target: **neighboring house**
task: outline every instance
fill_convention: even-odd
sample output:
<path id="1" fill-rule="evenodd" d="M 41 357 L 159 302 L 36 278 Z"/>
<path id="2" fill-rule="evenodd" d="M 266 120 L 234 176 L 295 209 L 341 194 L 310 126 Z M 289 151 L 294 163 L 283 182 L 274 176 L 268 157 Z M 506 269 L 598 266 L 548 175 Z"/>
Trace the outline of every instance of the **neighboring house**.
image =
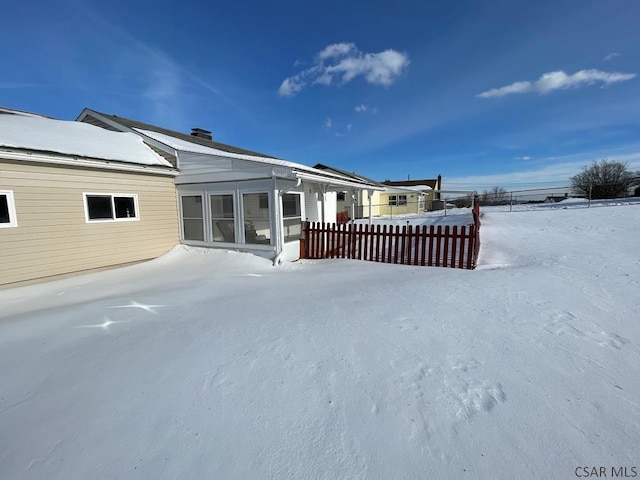
<path id="1" fill-rule="evenodd" d="M 563 201 L 567 199 L 569 194 L 565 193 L 564 195 L 550 195 L 545 198 L 543 202 L 546 203 L 555 203 Z"/>
<path id="2" fill-rule="evenodd" d="M 399 213 L 418 213 L 424 211 L 440 210 L 445 207 L 440 198 L 440 193 L 442 189 L 442 178 L 439 174 L 437 179 L 429 179 L 398 181 L 393 181 L 387 180 L 381 183 L 388 188 L 381 196 L 381 203 L 390 207 L 394 214 Z M 381 215 L 389 214 L 381 210 Z"/>
<path id="3" fill-rule="evenodd" d="M 336 200 L 337 193 L 345 191 L 364 192 L 383 189 L 374 182 L 298 164 L 214 141 L 209 131 L 195 128 L 190 135 L 85 108 L 77 120 L 114 131 L 134 133 L 180 172 L 175 181 L 178 199 L 179 229 L 181 242 L 189 245 L 226 248 L 252 252 L 278 261 L 296 259 L 299 255 L 299 243 L 303 221 L 335 222 L 337 213 Z"/>
<path id="4" fill-rule="evenodd" d="M 25 282 L 151 259 L 166 252 L 179 242 L 178 218 L 174 180 L 177 171 L 170 163 L 147 147 L 137 135 L 113 132 L 78 122 L 62 121 L 8 109 L 0 109 L 0 287 Z"/>
<path id="5" fill-rule="evenodd" d="M 384 191 L 380 193 L 380 204 L 379 209 L 380 215 L 386 216 L 389 215 L 418 214 L 430 209 L 431 201 L 433 194 L 432 189 L 426 185 L 421 185 L 413 187 L 393 187 L 387 186 Z"/>

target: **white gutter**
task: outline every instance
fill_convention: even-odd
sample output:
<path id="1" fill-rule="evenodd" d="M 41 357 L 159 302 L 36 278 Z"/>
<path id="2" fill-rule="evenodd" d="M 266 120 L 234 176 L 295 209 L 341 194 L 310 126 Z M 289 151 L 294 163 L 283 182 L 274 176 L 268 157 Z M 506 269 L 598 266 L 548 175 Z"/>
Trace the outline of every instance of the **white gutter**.
<path id="1" fill-rule="evenodd" d="M 143 173 L 173 176 L 178 176 L 178 170 L 151 165 L 132 164 L 116 161 L 103 160 L 82 158 L 82 157 L 69 156 L 65 158 L 56 157 L 40 153 L 31 153 L 0 150 L 0 157 L 4 159 L 20 161 L 26 161 L 40 163 L 69 166 L 91 168 L 96 168 L 119 171 Z"/>
<path id="2" fill-rule="evenodd" d="M 360 189 L 367 189 L 380 191 L 384 191 L 386 189 L 384 187 L 380 187 L 367 184 L 358 183 L 340 179 L 338 178 L 329 178 L 314 174 L 298 170 L 295 170 L 295 175 L 304 180 L 305 180 L 337 186 L 341 186 Z"/>

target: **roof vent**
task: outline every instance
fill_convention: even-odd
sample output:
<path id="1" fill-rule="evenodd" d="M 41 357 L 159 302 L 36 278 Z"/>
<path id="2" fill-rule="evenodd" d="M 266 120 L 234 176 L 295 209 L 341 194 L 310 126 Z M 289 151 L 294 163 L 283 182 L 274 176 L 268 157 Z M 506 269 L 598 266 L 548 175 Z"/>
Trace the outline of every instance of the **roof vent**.
<path id="1" fill-rule="evenodd" d="M 212 140 L 212 134 L 210 131 L 199 128 L 192 128 L 191 136 L 209 140 Z"/>

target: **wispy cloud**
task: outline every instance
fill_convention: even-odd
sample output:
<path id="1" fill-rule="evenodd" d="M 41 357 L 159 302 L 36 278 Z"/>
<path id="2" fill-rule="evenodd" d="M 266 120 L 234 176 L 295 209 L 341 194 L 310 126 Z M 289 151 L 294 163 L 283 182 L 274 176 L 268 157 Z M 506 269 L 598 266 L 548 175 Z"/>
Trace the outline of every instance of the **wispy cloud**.
<path id="1" fill-rule="evenodd" d="M 353 124 L 349 123 L 346 127 L 347 131 L 351 131 L 353 126 Z"/>
<path id="2" fill-rule="evenodd" d="M 569 75 L 562 71 L 557 71 L 545 73 L 536 81 L 520 81 L 503 87 L 490 89 L 477 95 L 477 97 L 484 98 L 492 98 L 521 93 L 531 93 L 546 94 L 556 90 L 575 88 L 600 83 L 603 85 L 608 85 L 619 82 L 631 80 L 636 77 L 635 73 L 606 72 L 593 69 L 583 70 Z"/>
<path id="3" fill-rule="evenodd" d="M 360 113 L 361 112 L 366 112 L 368 107 L 366 105 L 362 104 L 355 106 L 355 111 Z"/>
<path id="4" fill-rule="evenodd" d="M 609 54 L 604 58 L 604 61 L 610 61 L 619 56 L 621 54 L 614 52 Z"/>
<path id="5" fill-rule="evenodd" d="M 328 129 L 332 127 L 332 122 L 331 118 L 327 118 L 324 123 L 324 127 Z"/>
<path id="6" fill-rule="evenodd" d="M 312 66 L 293 76 L 285 79 L 281 84 L 278 93 L 282 96 L 294 96 L 306 87 L 318 84 L 323 85 L 341 85 L 349 82 L 357 77 L 362 77 L 370 84 L 388 87 L 392 85 L 408 66 L 410 62 L 407 54 L 390 49 L 377 53 L 366 53 L 359 50 L 354 43 L 336 43 L 328 46 L 318 53 Z"/>
<path id="7" fill-rule="evenodd" d="M 531 160 L 532 157 L 528 156 L 523 156 L 519 157 L 515 157 L 515 160 L 522 160 L 526 161 Z"/>

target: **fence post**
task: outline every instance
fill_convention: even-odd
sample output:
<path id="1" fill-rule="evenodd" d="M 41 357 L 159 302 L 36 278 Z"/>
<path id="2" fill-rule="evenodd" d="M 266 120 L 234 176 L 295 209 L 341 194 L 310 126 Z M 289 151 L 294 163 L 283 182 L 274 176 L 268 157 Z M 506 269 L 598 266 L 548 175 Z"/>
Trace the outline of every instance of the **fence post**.
<path id="1" fill-rule="evenodd" d="M 510 210 L 508 211 L 512 212 L 513 202 L 513 192 L 510 192 Z"/>
<path id="2" fill-rule="evenodd" d="M 302 259 L 306 258 L 306 238 L 308 231 L 309 226 L 309 222 L 305 221 L 302 225 L 302 233 L 299 242 L 299 258 Z"/>
<path id="3" fill-rule="evenodd" d="M 593 185 L 591 184 L 590 183 L 589 190 L 588 207 L 589 209 L 590 207 L 592 196 L 592 189 Z"/>

